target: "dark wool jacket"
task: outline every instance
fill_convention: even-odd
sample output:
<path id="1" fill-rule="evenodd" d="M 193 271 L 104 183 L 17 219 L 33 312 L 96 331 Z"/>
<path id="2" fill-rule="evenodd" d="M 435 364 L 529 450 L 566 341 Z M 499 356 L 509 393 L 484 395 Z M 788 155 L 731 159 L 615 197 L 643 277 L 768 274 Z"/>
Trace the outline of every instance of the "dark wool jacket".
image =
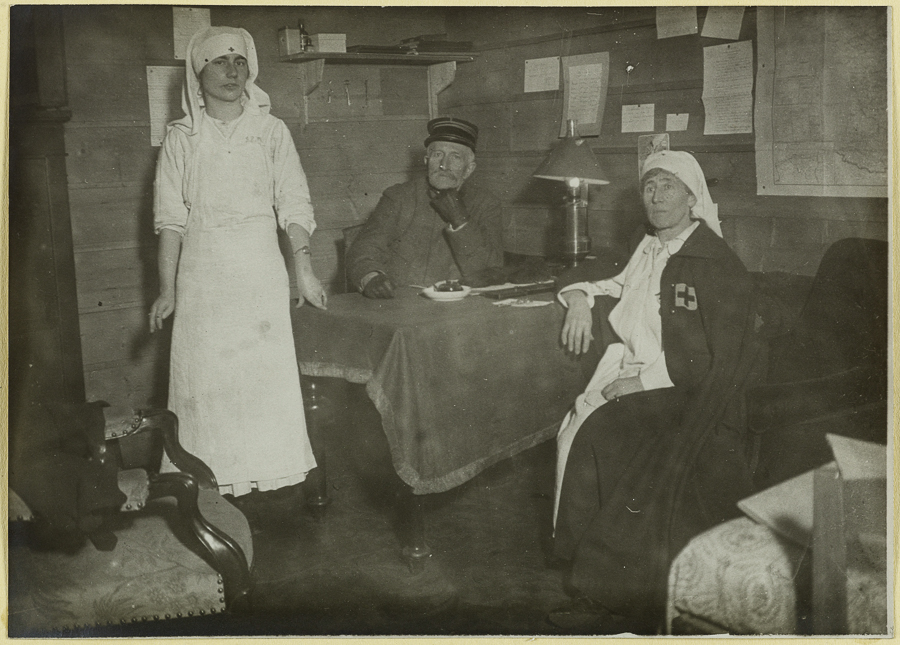
<path id="1" fill-rule="evenodd" d="M 659 440 L 643 447 L 613 490 L 605 492 L 598 517 L 591 524 L 594 532 L 581 567 L 576 555 L 573 568 L 572 584 L 617 612 L 652 621 L 658 620 L 664 607 L 668 569 L 672 560 L 691 538 L 714 525 L 739 514 L 735 503 L 753 491 L 746 449 L 743 397 L 746 388 L 762 380 L 765 366 L 765 346 L 760 334 L 752 278 L 734 252 L 702 222 L 663 270 L 661 284 L 662 339 L 669 376 L 683 396 L 684 411 L 680 425 L 668 427 L 658 434 Z M 632 406 L 653 405 L 654 391 L 623 396 L 616 405 Z M 629 507 L 643 509 L 639 514 L 629 511 Z M 604 406 L 593 414 L 604 414 Z"/>
<path id="2" fill-rule="evenodd" d="M 358 287 L 362 278 L 374 270 L 384 272 L 397 285 L 416 284 L 426 286 L 445 279 L 457 279 L 491 267 L 501 267 L 503 262 L 502 223 L 501 207 L 497 197 L 467 181 L 459 191 L 469 215 L 468 223 L 457 232 L 450 232 L 447 225 L 430 205 L 427 177 L 423 175 L 408 182 L 388 188 L 347 252 L 347 273 L 350 284 Z"/>

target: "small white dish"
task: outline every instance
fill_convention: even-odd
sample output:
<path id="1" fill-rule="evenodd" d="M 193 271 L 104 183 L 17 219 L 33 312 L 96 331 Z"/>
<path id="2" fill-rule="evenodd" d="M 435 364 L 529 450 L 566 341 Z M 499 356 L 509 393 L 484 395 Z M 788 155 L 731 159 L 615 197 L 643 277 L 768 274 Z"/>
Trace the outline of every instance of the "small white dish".
<path id="1" fill-rule="evenodd" d="M 438 291 L 436 287 L 444 283 L 441 282 L 435 283 L 435 285 L 425 288 L 422 292 L 425 296 L 433 300 L 447 302 L 457 301 L 461 300 L 470 294 L 471 288 L 461 284 L 462 290 L 460 291 Z"/>

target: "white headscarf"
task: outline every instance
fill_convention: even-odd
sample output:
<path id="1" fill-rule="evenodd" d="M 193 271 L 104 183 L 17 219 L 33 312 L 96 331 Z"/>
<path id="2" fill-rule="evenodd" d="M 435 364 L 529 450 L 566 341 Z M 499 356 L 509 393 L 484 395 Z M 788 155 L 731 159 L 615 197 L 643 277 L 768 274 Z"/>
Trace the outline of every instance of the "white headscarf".
<path id="1" fill-rule="evenodd" d="M 678 177 L 691 191 L 696 199 L 696 203 L 691 210 L 692 219 L 703 220 L 713 232 L 722 238 L 722 233 L 718 215 L 717 205 L 713 203 L 710 195 L 703 171 L 694 157 L 687 152 L 666 150 L 651 154 L 645 159 L 641 174 L 641 178 L 650 170 L 658 168 L 666 171 Z"/>
<path id="2" fill-rule="evenodd" d="M 245 57 L 248 63 L 249 73 L 243 100 L 244 110 L 256 114 L 268 114 L 270 106 L 269 96 L 254 83 L 259 71 L 258 60 L 255 45 L 251 35 L 244 28 L 222 27 L 207 27 L 194 34 L 187 47 L 185 59 L 186 64 L 182 103 L 186 117 L 175 122 L 190 129 L 190 134 L 194 135 L 199 131 L 201 110 L 204 106 L 199 75 L 205 65 L 212 60 L 224 55 L 237 53 Z"/>

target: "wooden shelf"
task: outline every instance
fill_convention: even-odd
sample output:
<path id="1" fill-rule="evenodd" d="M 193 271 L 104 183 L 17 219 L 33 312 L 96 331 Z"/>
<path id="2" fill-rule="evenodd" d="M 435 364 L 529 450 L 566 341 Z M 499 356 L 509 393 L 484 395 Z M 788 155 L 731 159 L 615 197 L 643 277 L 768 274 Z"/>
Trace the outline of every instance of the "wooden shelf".
<path id="1" fill-rule="evenodd" d="M 280 61 L 286 63 L 304 63 L 317 60 L 323 60 L 329 63 L 344 63 L 366 65 L 393 64 L 430 66 L 436 64 L 451 62 L 472 62 L 475 58 L 475 54 L 469 53 L 383 53 L 345 53 L 312 52 L 292 54 L 282 57 Z"/>

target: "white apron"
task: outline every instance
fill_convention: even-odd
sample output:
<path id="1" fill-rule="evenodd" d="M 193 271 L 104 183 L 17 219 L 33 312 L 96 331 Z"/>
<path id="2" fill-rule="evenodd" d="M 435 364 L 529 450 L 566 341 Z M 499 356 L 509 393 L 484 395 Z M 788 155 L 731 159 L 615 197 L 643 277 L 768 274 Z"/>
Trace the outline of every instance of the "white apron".
<path id="1" fill-rule="evenodd" d="M 181 444 L 212 467 L 222 493 L 245 494 L 254 488 L 269 490 L 303 481 L 315 464 L 307 434 L 291 325 L 288 274 L 278 246 L 273 199 L 273 181 L 264 143 L 252 126 L 260 121 L 244 115 L 237 121 L 230 136 L 225 136 L 209 118 L 204 118 L 195 157 L 191 204 L 178 268 L 170 369 L 169 408 L 179 416 Z"/>

